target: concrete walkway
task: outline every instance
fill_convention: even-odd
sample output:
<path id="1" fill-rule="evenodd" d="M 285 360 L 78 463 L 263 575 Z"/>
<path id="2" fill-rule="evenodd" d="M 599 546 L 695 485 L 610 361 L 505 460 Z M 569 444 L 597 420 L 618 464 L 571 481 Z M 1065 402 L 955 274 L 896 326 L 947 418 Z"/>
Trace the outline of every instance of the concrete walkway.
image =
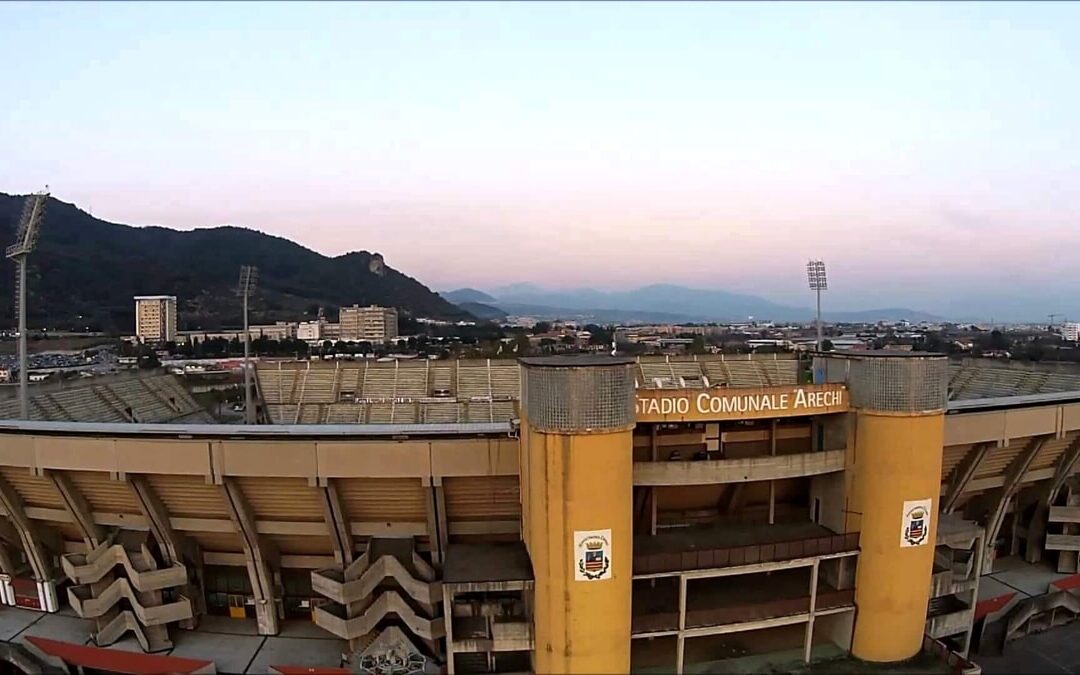
<path id="1" fill-rule="evenodd" d="M 974 657 L 974 661 L 983 668 L 983 674 L 990 675 L 1022 673 L 1071 674 L 1080 673 L 1080 626 L 1074 623 L 1057 627 L 1010 642 L 1006 645 L 1003 656 L 986 657 L 978 656 Z"/>
<path id="2" fill-rule="evenodd" d="M 165 655 L 212 660 L 220 673 L 265 673 L 270 666 L 339 667 L 346 644 L 308 621 L 292 620 L 283 622 L 281 634 L 274 636 L 257 636 L 257 623 L 250 619 L 233 619 L 217 616 L 204 617 L 196 631 L 172 630 L 174 648 L 160 655 Z M 0 611 L 0 641 L 24 643 L 27 636 L 39 636 L 84 645 L 94 645 L 90 639 L 90 622 L 78 618 L 67 609 L 55 614 L 47 614 L 19 608 L 3 607 Z M 130 634 L 108 648 L 141 652 L 138 642 Z"/>

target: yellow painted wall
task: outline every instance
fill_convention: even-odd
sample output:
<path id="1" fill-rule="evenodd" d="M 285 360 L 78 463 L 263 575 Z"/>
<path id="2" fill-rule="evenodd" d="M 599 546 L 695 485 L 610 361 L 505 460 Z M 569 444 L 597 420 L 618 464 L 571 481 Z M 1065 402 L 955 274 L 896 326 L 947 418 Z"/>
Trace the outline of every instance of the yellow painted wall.
<path id="1" fill-rule="evenodd" d="M 929 596 L 936 534 L 944 426 L 944 415 L 907 416 L 858 411 L 853 464 L 848 469 L 852 487 L 849 511 L 862 515 L 848 521 L 849 530 L 861 530 L 856 586 L 857 613 L 852 649 L 854 656 L 868 661 L 893 662 L 913 657 L 921 648 Z M 900 548 L 904 502 L 932 498 L 931 519 L 926 545 Z"/>
<path id="2" fill-rule="evenodd" d="M 536 579 L 533 604 L 535 633 L 535 671 L 539 673 L 629 673 L 632 559 L 632 440 L 630 431 L 570 436 L 540 433 L 530 429 L 525 431 L 528 486 L 526 537 Z M 574 531 L 612 530 L 611 579 L 592 581 L 575 581 Z"/>

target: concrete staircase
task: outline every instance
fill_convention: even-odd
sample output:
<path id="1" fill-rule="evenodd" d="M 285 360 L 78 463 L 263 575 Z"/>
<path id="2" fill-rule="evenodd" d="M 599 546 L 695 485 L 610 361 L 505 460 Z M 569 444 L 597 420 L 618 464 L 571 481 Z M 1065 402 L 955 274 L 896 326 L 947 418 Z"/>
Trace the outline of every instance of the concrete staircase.
<path id="1" fill-rule="evenodd" d="M 113 607 L 122 600 L 126 600 L 134 614 L 143 625 L 150 626 L 176 622 L 192 618 L 191 600 L 181 595 L 177 601 L 166 603 L 154 599 L 154 591 L 141 592 L 133 589 L 128 579 L 122 577 L 113 579 L 110 583 L 100 586 L 104 581 L 88 585 L 68 587 L 68 599 L 73 610 L 82 618 L 95 618 L 106 616 Z"/>
<path id="2" fill-rule="evenodd" d="M 133 633 L 143 650 L 150 653 L 168 650 L 172 648 L 173 644 L 169 638 L 164 626 L 144 627 L 130 611 L 114 612 L 114 616 L 98 629 L 94 639 L 97 646 L 107 646 L 115 643 L 128 632 Z"/>
<path id="3" fill-rule="evenodd" d="M 1045 550 L 1058 552 L 1057 572 L 1071 574 L 1080 571 L 1080 491 L 1074 480 L 1063 485 L 1064 506 L 1050 506 L 1047 512 L 1047 530 L 1056 530 L 1056 532 L 1048 531 L 1045 536 Z"/>
<path id="4" fill-rule="evenodd" d="M 128 552 L 122 544 L 113 544 L 99 547 L 87 555 L 77 554 L 64 555 L 61 559 L 62 567 L 66 575 L 76 584 L 90 584 L 100 580 L 117 566 L 121 566 L 134 588 L 139 591 L 151 591 L 184 585 L 187 581 L 186 568 L 180 563 L 158 570 L 148 551 Z"/>
<path id="5" fill-rule="evenodd" d="M 145 535 L 139 540 L 128 535 L 126 544 L 107 542 L 87 554 L 69 554 L 61 557 L 61 567 L 73 584 L 68 590 L 69 603 L 78 616 L 95 621 L 94 641 L 103 646 L 113 643 L 128 632 L 133 632 L 145 652 L 159 651 L 171 648 L 167 626 L 173 623 L 192 620 L 194 611 L 192 601 L 180 591 L 188 585 L 188 575 L 185 567 L 179 563 L 160 569 Z M 165 592 L 175 599 L 165 601 Z"/>
<path id="6" fill-rule="evenodd" d="M 314 612 L 315 624 L 344 639 L 351 640 L 362 638 L 376 631 L 380 621 L 392 615 L 398 619 L 415 635 L 428 641 L 432 641 L 445 637 L 445 627 L 443 618 L 430 619 L 415 611 L 403 597 L 395 591 L 387 591 L 380 594 L 377 599 L 360 614 L 350 618 L 341 617 L 322 607 L 317 607 Z"/>
<path id="7" fill-rule="evenodd" d="M 317 570 L 310 573 L 314 592 L 332 601 L 326 605 L 317 607 L 313 611 L 314 622 L 332 634 L 349 641 L 349 651 L 355 655 L 361 653 L 387 630 L 396 625 L 425 644 L 429 653 L 439 653 L 438 640 L 445 636 L 445 624 L 439 608 L 442 602 L 442 587 L 432 567 L 416 552 L 412 539 L 388 539 L 372 538 L 367 551 L 347 567 Z"/>
<path id="8" fill-rule="evenodd" d="M 1062 590 L 1048 594 L 1029 598 L 1019 603 L 1009 616 L 1006 625 L 1005 642 L 1022 637 L 1032 632 L 1036 632 L 1074 620 L 1080 613 L 1080 599 L 1070 590 Z"/>
<path id="9" fill-rule="evenodd" d="M 441 583 L 416 578 L 397 558 L 389 555 L 383 555 L 373 563 L 368 564 L 367 553 L 342 572 L 334 569 L 319 570 L 312 573 L 312 587 L 314 591 L 340 604 L 346 605 L 360 601 L 371 595 L 388 579 L 393 579 L 408 596 L 430 609 L 441 600 Z M 357 575 L 358 568 L 363 571 Z"/>

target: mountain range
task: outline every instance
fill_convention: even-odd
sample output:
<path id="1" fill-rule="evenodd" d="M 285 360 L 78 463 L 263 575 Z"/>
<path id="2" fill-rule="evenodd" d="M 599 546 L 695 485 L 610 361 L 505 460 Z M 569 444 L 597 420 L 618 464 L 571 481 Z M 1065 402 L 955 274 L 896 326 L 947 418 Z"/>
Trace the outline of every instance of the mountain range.
<path id="1" fill-rule="evenodd" d="M 436 294 L 418 281 L 386 265 L 380 254 L 358 250 L 331 258 L 285 239 L 242 227 L 228 226 L 182 231 L 155 226 L 135 227 L 103 221 L 68 203 L 50 197 L 36 252 L 29 259 L 30 327 L 80 330 L 89 328 L 113 332 L 130 332 L 134 318 L 132 296 L 159 294 L 177 295 L 180 329 L 231 327 L 241 323 L 240 306 L 234 291 L 241 265 L 255 265 L 259 270 L 258 290 L 252 302 L 252 322 L 313 318 L 321 306 L 332 320 L 340 306 L 356 303 L 398 307 L 407 315 L 453 320 L 474 318 L 500 320 L 508 314 L 605 322 L 690 322 L 758 320 L 803 321 L 814 316 L 809 308 L 785 306 L 757 296 L 663 284 L 618 291 L 583 288 L 557 290 L 521 283 L 484 290 L 467 288 Z M 931 314 L 898 307 L 851 312 L 824 312 L 829 321 L 873 321 L 881 319 L 939 320 Z M 0 241 L 12 241 L 25 198 L 0 193 Z M 0 272 L 0 328 L 14 324 L 14 272 L 9 262 L 7 272 Z"/>
<path id="2" fill-rule="evenodd" d="M 723 321 L 743 321 L 751 317 L 760 320 L 785 321 L 805 321 L 814 318 L 813 309 L 782 305 L 754 295 L 732 293 L 714 289 L 700 289 L 668 284 L 654 284 L 622 291 L 604 291 L 588 288 L 556 290 L 525 283 L 518 283 L 483 291 L 473 288 L 464 288 L 441 293 L 444 298 L 456 303 L 482 303 L 513 314 L 534 316 L 538 318 L 582 318 L 601 321 L 694 322 Z M 857 311 L 825 311 L 822 318 L 836 322 L 870 322 L 882 320 L 937 321 L 941 318 L 928 313 L 904 308 L 883 308 Z"/>
<path id="3" fill-rule="evenodd" d="M 31 328 L 84 329 L 131 332 L 134 320 L 133 295 L 177 295 L 180 328 L 214 328 L 241 324 L 241 311 L 235 292 L 241 265 L 258 266 L 258 287 L 251 306 L 253 323 L 313 317 L 320 306 L 332 320 L 338 307 L 355 303 L 399 307 L 405 314 L 443 319 L 469 319 L 468 312 L 439 296 L 418 281 L 387 266 L 379 254 L 360 250 L 330 258 L 285 239 L 246 228 L 227 226 L 181 231 L 160 227 L 135 227 L 102 221 L 72 205 L 50 197 L 41 227 L 38 247 L 30 257 L 28 314 Z M 25 198 L 0 193 L 0 241 L 12 242 Z M 14 265 L 5 261 L 0 276 L 0 327 L 13 325 Z"/>

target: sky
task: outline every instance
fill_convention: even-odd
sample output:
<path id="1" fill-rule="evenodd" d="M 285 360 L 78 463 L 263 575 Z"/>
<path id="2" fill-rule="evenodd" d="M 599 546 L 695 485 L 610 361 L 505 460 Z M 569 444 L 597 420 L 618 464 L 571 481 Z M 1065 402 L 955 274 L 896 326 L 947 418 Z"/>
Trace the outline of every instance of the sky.
<path id="1" fill-rule="evenodd" d="M 49 185 L 53 194 L 111 222 L 189 228 L 236 224 L 283 236 L 327 255 L 367 249 L 435 289 L 531 282 L 551 287 L 620 289 L 660 282 L 757 294 L 775 301 L 808 305 L 804 261 L 822 257 L 830 273 L 829 304 L 838 309 L 902 306 L 948 314 L 1080 313 L 1080 87 L 1080 3 L 523 3 L 221 4 L 4 2 L 0 15 L 0 192 L 25 193 Z"/>

